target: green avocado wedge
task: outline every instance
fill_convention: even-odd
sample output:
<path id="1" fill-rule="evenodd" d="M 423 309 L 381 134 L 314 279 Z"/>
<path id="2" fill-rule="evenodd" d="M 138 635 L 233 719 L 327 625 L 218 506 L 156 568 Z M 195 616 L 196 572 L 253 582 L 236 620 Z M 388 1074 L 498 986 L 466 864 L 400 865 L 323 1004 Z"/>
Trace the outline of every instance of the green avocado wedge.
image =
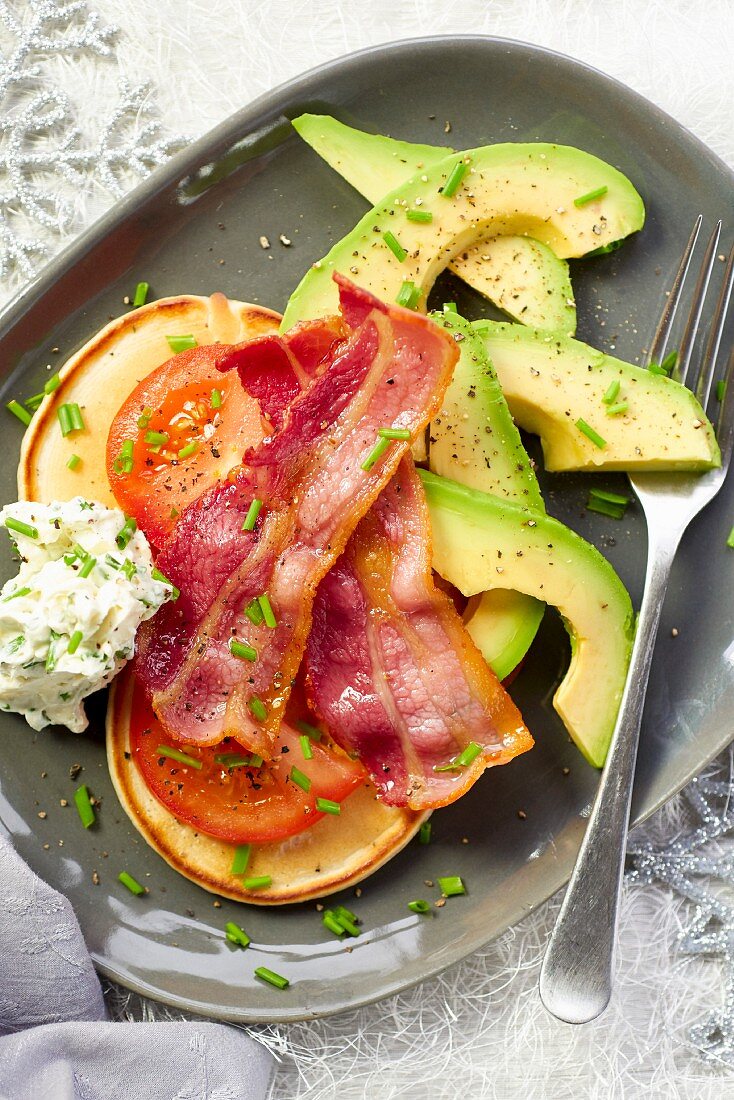
<path id="1" fill-rule="evenodd" d="M 438 414 L 431 423 L 429 431 L 429 469 L 442 477 L 452 479 L 469 488 L 501 497 L 542 513 L 545 508 L 536 477 L 508 408 L 482 340 L 470 323 L 453 311 L 430 316 L 457 340 L 460 356 Z M 518 592 L 495 589 L 472 599 L 463 617 L 468 632 L 499 679 L 504 679 L 523 659 L 536 634 L 546 606 L 534 597 Z M 455 584 L 449 560 L 445 579 Z"/>
<path id="2" fill-rule="evenodd" d="M 429 504 L 433 535 L 433 564 L 440 576 L 448 577 L 467 596 L 494 589 L 511 588 L 559 608 L 571 640 L 571 662 L 552 703 L 581 752 L 596 768 L 604 764 L 625 683 L 634 634 L 635 619 L 629 595 L 614 570 L 596 548 L 554 519 L 422 470 L 420 474 Z"/>
<path id="3" fill-rule="evenodd" d="M 720 453 L 712 427 L 694 393 L 672 379 L 611 357 L 575 339 L 539 332 L 518 325 L 480 321 L 473 324 L 482 337 L 513 418 L 520 427 L 540 436 L 546 469 L 552 471 L 615 470 L 631 471 L 672 470 L 700 471 L 720 465 Z M 584 428 L 596 433 L 603 445 L 591 438 Z"/>
<path id="4" fill-rule="evenodd" d="M 576 310 L 568 263 L 556 256 L 548 246 L 525 236 L 499 236 L 481 241 L 467 248 L 449 264 L 451 270 L 513 319 L 538 329 L 574 334 L 576 327 Z M 293 120 L 295 130 L 322 158 L 371 203 L 375 204 L 412 176 L 422 173 L 454 152 L 451 148 L 405 142 L 381 135 L 369 134 L 346 125 L 328 115 L 305 114 Z"/>
<path id="5" fill-rule="evenodd" d="M 451 260 L 478 241 L 497 235 L 525 235 L 542 242 L 561 258 L 581 255 L 622 238 L 642 227 L 645 212 L 640 196 L 626 177 L 598 158 L 572 147 L 541 143 L 517 144 L 487 146 L 450 156 L 402 184 L 363 217 L 357 225 L 308 271 L 288 302 L 280 331 L 286 331 L 297 322 L 336 313 L 339 293 L 332 277 L 336 270 L 385 301 L 395 301 L 406 282 L 419 291 L 418 305 L 423 309 L 435 279 Z M 604 191 L 599 197 L 576 206 L 575 200 L 597 191 Z M 412 220 L 416 210 L 432 216 L 429 223 Z"/>

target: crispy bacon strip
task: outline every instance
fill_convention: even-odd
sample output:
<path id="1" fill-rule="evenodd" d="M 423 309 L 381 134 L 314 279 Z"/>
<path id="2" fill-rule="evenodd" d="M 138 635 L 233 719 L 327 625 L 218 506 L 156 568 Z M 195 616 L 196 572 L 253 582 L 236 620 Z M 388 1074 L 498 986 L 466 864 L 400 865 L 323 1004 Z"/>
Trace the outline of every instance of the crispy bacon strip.
<path id="1" fill-rule="evenodd" d="M 155 711 L 172 738 L 206 744 L 215 743 L 230 734 L 267 759 L 309 634 L 313 598 L 319 583 L 338 557 L 355 527 L 392 476 L 411 441 L 395 441 L 369 472 L 362 469 L 384 425 L 409 429 L 413 439 L 437 411 L 457 358 L 455 343 L 425 317 L 379 301 L 337 275 L 349 337 L 336 343 L 310 385 L 290 403 L 280 431 L 246 454 L 242 470 L 230 484 L 215 487 L 187 507 L 156 564 L 182 591 L 181 599 L 150 621 L 138 636 L 137 674 L 150 692 Z M 253 624 L 245 613 L 252 600 L 266 592 L 277 621 L 275 627 Z M 241 531 L 242 521 L 253 498 L 264 502 L 254 533 Z M 231 652 L 232 641 L 252 646 L 258 658 L 251 662 Z"/>
<path id="2" fill-rule="evenodd" d="M 410 458 L 405 457 L 393 479 L 353 535 L 343 555 L 322 581 L 314 604 L 312 625 L 305 656 L 307 690 L 314 707 L 343 748 L 358 753 L 386 804 L 424 810 L 446 805 L 462 795 L 488 766 L 502 764 L 532 747 L 533 741 L 513 703 L 469 637 L 450 598 L 433 584 L 431 569 L 430 521 L 423 491 Z M 485 750 L 468 766 L 442 772 L 471 741 Z"/>

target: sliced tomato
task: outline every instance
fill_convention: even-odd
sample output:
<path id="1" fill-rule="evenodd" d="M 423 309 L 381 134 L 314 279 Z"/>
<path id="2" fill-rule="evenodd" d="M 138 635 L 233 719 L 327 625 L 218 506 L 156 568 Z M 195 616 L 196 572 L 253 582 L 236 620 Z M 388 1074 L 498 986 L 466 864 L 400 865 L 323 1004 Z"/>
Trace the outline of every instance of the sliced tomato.
<path id="1" fill-rule="evenodd" d="M 213 747 L 177 744 L 173 746 L 156 717 L 141 685 L 135 682 L 130 721 L 130 744 L 134 759 L 148 787 L 155 796 L 176 818 L 209 835 L 237 844 L 277 841 L 302 832 L 324 816 L 316 807 L 317 796 L 339 804 L 367 778 L 363 766 L 326 741 L 309 741 L 312 758 L 304 759 L 299 733 L 284 723 L 276 739 L 273 759 L 260 766 L 230 766 L 231 761 L 220 761 L 217 757 L 250 757 L 249 751 L 230 738 Z M 161 755 L 160 746 L 174 748 L 201 763 L 200 769 Z M 310 790 L 305 792 L 291 777 L 293 766 L 310 780 Z"/>
<path id="2" fill-rule="evenodd" d="M 189 349 L 174 356 L 142 380 L 120 408 L 112 424 L 107 443 L 107 474 L 116 500 L 126 514 L 133 516 L 152 544 L 159 547 L 185 507 L 239 464 L 246 449 L 260 443 L 266 430 L 257 401 L 244 391 L 235 369 L 222 373 L 217 366 L 228 357 L 232 349 L 226 345 L 209 345 Z"/>

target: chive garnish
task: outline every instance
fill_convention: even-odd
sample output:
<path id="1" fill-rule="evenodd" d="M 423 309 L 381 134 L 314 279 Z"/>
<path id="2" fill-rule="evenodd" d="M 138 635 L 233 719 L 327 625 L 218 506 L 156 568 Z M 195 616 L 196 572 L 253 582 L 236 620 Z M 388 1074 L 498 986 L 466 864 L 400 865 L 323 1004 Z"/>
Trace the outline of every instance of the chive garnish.
<path id="1" fill-rule="evenodd" d="M 245 519 L 242 528 L 243 531 L 250 531 L 254 529 L 257 519 L 263 504 L 262 500 L 255 498 L 250 505 Z"/>
<path id="2" fill-rule="evenodd" d="M 341 808 L 340 804 L 331 800 L 320 797 L 317 797 L 315 803 L 317 811 L 334 815 L 337 815 L 341 813 Z"/>
<path id="3" fill-rule="evenodd" d="M 73 453 L 69 458 L 66 464 L 67 468 L 73 471 L 77 469 L 81 462 L 81 457 Z"/>
<path id="4" fill-rule="evenodd" d="M 466 889 L 462 880 L 459 876 L 438 877 L 437 882 L 443 895 L 447 897 L 462 895 L 466 893 Z"/>
<path id="5" fill-rule="evenodd" d="M 120 452 L 113 464 L 114 471 L 119 474 L 132 472 L 133 466 L 133 456 L 134 440 L 124 440 L 121 446 Z"/>
<path id="6" fill-rule="evenodd" d="M 299 739 L 301 750 L 304 760 L 309 760 L 313 758 L 313 750 L 311 744 L 311 740 L 306 733 L 300 735 Z"/>
<path id="7" fill-rule="evenodd" d="M 678 350 L 673 350 L 665 356 L 660 365 L 663 370 L 668 374 L 671 372 L 676 365 L 678 360 Z"/>
<path id="8" fill-rule="evenodd" d="M 183 335 L 171 335 L 165 336 L 171 350 L 176 354 L 189 349 L 196 347 L 198 343 L 195 337 L 191 334 Z"/>
<path id="9" fill-rule="evenodd" d="M 230 652 L 234 657 L 252 662 L 257 661 L 257 651 L 251 646 L 245 643 L 240 642 L 235 639 L 231 639 L 229 645 Z"/>
<path id="10" fill-rule="evenodd" d="M 59 406 L 57 414 L 61 428 L 62 434 L 65 437 L 73 431 L 83 430 L 85 426 L 82 414 L 78 403 L 66 403 Z"/>
<path id="11" fill-rule="evenodd" d="M 149 283 L 142 281 L 137 283 L 137 284 L 133 300 L 133 307 L 137 308 L 145 304 L 149 289 Z"/>
<path id="12" fill-rule="evenodd" d="M 325 927 L 338 936 L 344 935 L 346 930 L 337 919 L 332 910 L 327 910 L 323 913 L 322 922 Z"/>
<path id="13" fill-rule="evenodd" d="M 263 763 L 263 757 L 253 752 L 253 754 L 251 754 L 249 762 L 251 767 L 260 767 Z"/>
<path id="14" fill-rule="evenodd" d="M 142 430 L 147 429 L 154 410 L 150 407 L 144 407 L 140 416 L 137 421 L 138 428 Z"/>
<path id="15" fill-rule="evenodd" d="M 391 441 L 380 437 L 370 453 L 361 465 L 361 469 L 367 472 L 371 471 L 374 466 L 389 448 Z"/>
<path id="16" fill-rule="evenodd" d="M 423 822 L 422 821 L 419 832 L 419 843 L 424 844 L 430 844 L 432 828 L 432 824 L 430 820 L 427 820 Z"/>
<path id="17" fill-rule="evenodd" d="M 243 948 L 247 948 L 252 941 L 242 928 L 233 922 L 226 922 L 225 929 L 226 939 L 232 943 Z"/>
<path id="18" fill-rule="evenodd" d="M 30 587 L 23 587 L 13 591 L 13 592 L 3 598 L 2 602 L 8 602 L 15 598 L 24 596 L 30 593 L 31 590 Z"/>
<path id="19" fill-rule="evenodd" d="M 13 399 L 6 404 L 6 408 L 22 422 L 26 427 L 30 425 L 32 416 L 17 400 Z"/>
<path id="20" fill-rule="evenodd" d="M 723 402 L 726 392 L 726 382 L 723 380 L 718 380 L 716 386 L 716 398 L 718 402 Z"/>
<path id="21" fill-rule="evenodd" d="M 212 409 L 219 409 L 222 404 L 222 396 L 221 391 L 215 388 L 211 393 L 210 404 Z"/>
<path id="22" fill-rule="evenodd" d="M 590 495 L 598 499 L 603 500 L 616 505 L 626 506 L 630 503 L 631 498 L 627 496 L 610 492 L 609 491 L 592 488 L 590 491 Z"/>
<path id="23" fill-rule="evenodd" d="M 170 438 L 168 433 L 151 430 L 147 430 L 144 435 L 144 442 L 150 445 L 157 446 L 162 446 L 168 443 Z"/>
<path id="24" fill-rule="evenodd" d="M 352 936 L 359 936 L 360 930 L 356 923 L 358 918 L 354 913 L 342 905 L 336 905 L 333 911 L 333 914 L 342 927 Z"/>
<path id="25" fill-rule="evenodd" d="M 668 372 L 661 366 L 655 363 L 650 363 L 647 368 L 649 372 L 655 375 L 666 377 L 668 377 Z"/>
<path id="26" fill-rule="evenodd" d="M 586 505 L 587 510 L 608 516 L 614 519 L 619 520 L 623 518 L 625 513 L 625 506 L 616 505 L 590 495 Z"/>
<path id="27" fill-rule="evenodd" d="M 455 761 L 456 765 L 461 767 L 465 767 L 472 763 L 482 752 L 482 746 L 475 742 L 470 742 L 457 757 Z"/>
<path id="28" fill-rule="evenodd" d="M 290 776 L 291 780 L 300 788 L 307 793 L 310 791 L 311 785 L 311 779 L 296 767 L 294 765 L 291 769 Z"/>
<path id="29" fill-rule="evenodd" d="M 611 382 L 602 399 L 603 402 L 608 405 L 614 403 L 619 393 L 621 383 L 619 379 L 616 379 Z"/>
<path id="30" fill-rule="evenodd" d="M 264 722 L 267 717 L 267 709 L 264 703 L 257 697 L 253 696 L 248 703 L 248 708 L 256 720 Z"/>
<path id="31" fill-rule="evenodd" d="M 180 597 L 180 591 L 158 568 L 153 567 L 151 571 L 151 577 L 155 580 L 171 587 L 173 600 L 175 602 Z"/>
<path id="32" fill-rule="evenodd" d="M 94 557 L 90 556 L 86 558 L 86 559 L 79 573 L 80 578 L 86 578 L 90 575 L 98 560 Z"/>
<path id="33" fill-rule="evenodd" d="M 136 896 L 140 896 L 145 894 L 145 888 L 127 872 L 123 871 L 118 876 L 118 881 L 127 888 L 130 892 Z"/>
<path id="34" fill-rule="evenodd" d="M 263 614 L 258 598 L 253 598 L 249 605 L 245 608 L 244 613 L 249 620 L 256 626 L 261 624 L 263 621 Z"/>
<path id="35" fill-rule="evenodd" d="M 407 220 L 416 223 L 422 223 L 427 224 L 432 222 L 433 218 L 432 212 L 421 209 L 409 209 L 406 213 Z"/>
<path id="36" fill-rule="evenodd" d="M 606 411 L 607 416 L 615 416 L 620 415 L 628 410 L 628 401 L 623 401 L 609 405 Z"/>
<path id="37" fill-rule="evenodd" d="M 282 990 L 288 987 L 290 983 L 288 979 L 265 967 L 257 967 L 254 972 L 255 976 Z"/>
<path id="38" fill-rule="evenodd" d="M 74 800 L 82 824 L 86 829 L 95 823 L 96 817 L 95 811 L 92 805 L 88 789 L 86 785 L 82 785 L 74 792 Z"/>
<path id="39" fill-rule="evenodd" d="M 70 418 L 69 407 L 67 404 L 62 404 L 57 411 L 57 415 L 61 429 L 62 435 L 64 438 L 72 431 L 71 416 Z"/>
<path id="40" fill-rule="evenodd" d="M 230 770 L 237 767 L 249 766 L 253 766 L 253 756 L 233 753 L 226 753 L 224 754 L 216 754 L 214 757 L 215 762 L 220 764 L 226 767 Z"/>
<path id="41" fill-rule="evenodd" d="M 400 440 L 405 441 L 410 440 L 411 434 L 408 429 L 382 427 L 378 429 L 378 437 L 389 440 Z"/>
<path id="42" fill-rule="evenodd" d="M 269 875 L 261 875 L 243 879 L 243 887 L 247 890 L 254 890 L 270 886 L 272 882 L 272 877 Z"/>
<path id="43" fill-rule="evenodd" d="M 204 765 L 202 761 L 172 746 L 159 745 L 156 750 L 157 756 L 168 758 L 183 764 L 194 768 L 200 771 Z"/>
<path id="44" fill-rule="evenodd" d="M 430 904 L 426 901 L 422 899 L 408 902 L 408 908 L 412 911 L 419 914 L 427 914 L 430 910 Z"/>
<path id="45" fill-rule="evenodd" d="M 304 721 L 299 720 L 295 724 L 297 729 L 308 736 L 312 740 L 318 742 L 322 739 L 323 733 L 320 729 Z"/>
<path id="46" fill-rule="evenodd" d="M 49 395 L 55 391 L 59 386 L 61 381 L 59 373 L 58 372 L 49 377 L 49 378 L 44 385 L 44 394 Z"/>
<path id="47" fill-rule="evenodd" d="M 406 250 L 401 245 L 393 233 L 388 231 L 383 234 L 383 240 L 385 244 L 395 256 L 399 262 L 403 262 L 406 258 L 408 254 Z"/>
<path id="48" fill-rule="evenodd" d="M 243 875 L 246 871 L 249 864 L 251 853 L 251 844 L 238 845 L 235 850 L 232 864 L 230 870 L 230 875 Z"/>
<path id="49" fill-rule="evenodd" d="M 39 535 L 38 529 L 24 522 L 8 516 L 5 521 L 5 525 L 6 529 L 36 540 Z"/>
<path id="50" fill-rule="evenodd" d="M 50 629 L 49 644 L 45 664 L 45 668 L 46 672 L 52 672 L 56 666 L 57 656 L 55 643 L 57 642 L 61 635 L 54 630 Z"/>
<path id="51" fill-rule="evenodd" d="M 276 627 L 277 622 L 270 603 L 268 595 L 265 593 L 259 597 L 258 600 L 266 626 L 272 629 Z"/>
<path id="52" fill-rule="evenodd" d="M 733 526 L 727 539 L 727 547 L 734 549 L 734 528 Z"/>
<path id="53" fill-rule="evenodd" d="M 396 298 L 396 303 L 401 306 L 408 309 L 415 309 L 420 301 L 421 290 L 412 281 L 408 280 L 403 282 Z"/>
<path id="54" fill-rule="evenodd" d="M 467 163 L 463 161 L 456 163 L 450 173 L 446 182 L 440 191 L 443 196 L 449 198 L 454 196 L 468 169 Z"/>
<path id="55" fill-rule="evenodd" d="M 595 200 L 604 196 L 608 191 L 608 186 L 604 185 L 581 196 L 575 199 L 573 204 L 577 207 L 581 207 Z"/>
<path id="56" fill-rule="evenodd" d="M 196 439 L 177 451 L 177 457 L 182 460 L 191 456 L 198 450 L 199 444 L 197 440 Z"/>
<path id="57" fill-rule="evenodd" d="M 67 654 L 74 655 L 83 639 L 83 635 L 82 631 L 77 629 L 71 634 L 67 649 Z"/>
<path id="58" fill-rule="evenodd" d="M 127 516 L 123 526 L 116 536 L 116 544 L 119 549 L 124 550 L 137 530 L 137 522 L 133 517 Z"/>
<path id="59" fill-rule="evenodd" d="M 581 418 L 579 418 L 575 423 L 576 428 L 580 431 L 592 442 L 599 448 L 601 449 L 606 446 L 606 442 L 586 421 Z"/>
<path id="60" fill-rule="evenodd" d="M 25 405 L 27 409 L 31 411 L 31 413 L 35 413 L 46 395 L 43 393 L 38 393 L 25 400 Z"/>

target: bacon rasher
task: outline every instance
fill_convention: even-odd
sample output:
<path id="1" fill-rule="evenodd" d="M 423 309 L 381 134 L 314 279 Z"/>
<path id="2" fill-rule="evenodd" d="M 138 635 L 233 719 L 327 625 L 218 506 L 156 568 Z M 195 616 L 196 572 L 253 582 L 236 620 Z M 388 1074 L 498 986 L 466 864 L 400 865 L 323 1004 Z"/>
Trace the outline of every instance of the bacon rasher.
<path id="1" fill-rule="evenodd" d="M 145 625 L 138 638 L 137 674 L 150 692 L 155 711 L 171 737 L 206 745 L 230 735 L 267 759 L 309 634 L 313 599 L 319 583 L 337 559 L 353 531 L 392 476 L 412 441 L 437 411 L 458 355 L 454 341 L 424 316 L 385 304 L 336 275 L 340 288 L 340 304 L 347 337 L 340 340 L 332 322 L 325 322 L 331 333 L 309 329 L 308 347 L 331 347 L 310 385 L 293 399 L 280 429 L 244 457 L 242 470 L 228 483 L 212 488 L 185 510 L 156 564 L 181 591 L 181 597 Z M 394 441 L 370 469 L 363 469 L 384 427 L 407 429 L 410 439 Z M 266 593 L 275 617 L 275 626 L 252 622 L 246 613 L 254 599 Z M 254 532 L 241 530 L 252 501 L 263 501 Z M 304 336 L 296 328 L 279 342 L 286 347 Z"/>

